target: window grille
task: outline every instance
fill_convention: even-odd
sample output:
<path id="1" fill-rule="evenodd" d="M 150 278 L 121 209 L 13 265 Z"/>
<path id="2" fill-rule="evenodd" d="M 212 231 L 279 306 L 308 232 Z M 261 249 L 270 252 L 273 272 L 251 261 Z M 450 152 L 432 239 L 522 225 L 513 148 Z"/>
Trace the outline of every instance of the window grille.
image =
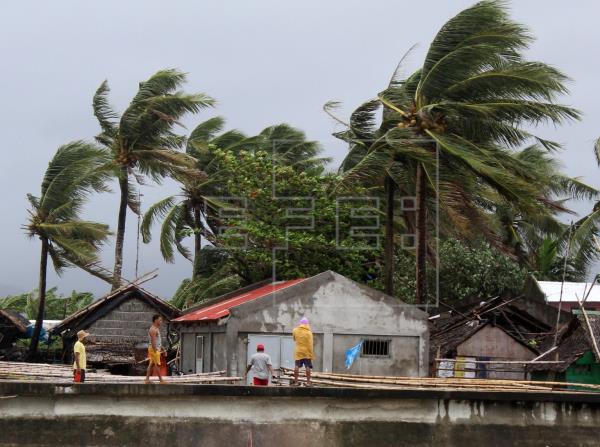
<path id="1" fill-rule="evenodd" d="M 387 339 L 367 339 L 363 341 L 361 356 L 364 357 L 373 357 L 390 356 L 390 344 L 391 340 Z"/>

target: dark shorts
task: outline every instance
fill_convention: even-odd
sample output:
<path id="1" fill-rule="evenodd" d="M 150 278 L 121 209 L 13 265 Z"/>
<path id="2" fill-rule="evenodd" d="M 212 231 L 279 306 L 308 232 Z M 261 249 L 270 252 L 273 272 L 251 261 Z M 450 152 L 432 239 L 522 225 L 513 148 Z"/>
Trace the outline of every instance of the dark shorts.
<path id="1" fill-rule="evenodd" d="M 84 369 L 80 370 L 80 374 L 79 378 L 76 370 L 73 370 L 74 382 L 79 383 L 84 383 L 85 381 L 85 372 L 87 372 Z"/>
<path id="2" fill-rule="evenodd" d="M 303 358 L 305 359 L 295 360 L 295 366 L 299 368 L 300 368 L 303 366 L 305 366 L 307 368 L 312 369 L 313 367 L 311 359 Z"/>
<path id="3" fill-rule="evenodd" d="M 253 384 L 256 386 L 268 386 L 269 384 L 269 379 L 262 379 L 254 377 L 253 380 Z"/>

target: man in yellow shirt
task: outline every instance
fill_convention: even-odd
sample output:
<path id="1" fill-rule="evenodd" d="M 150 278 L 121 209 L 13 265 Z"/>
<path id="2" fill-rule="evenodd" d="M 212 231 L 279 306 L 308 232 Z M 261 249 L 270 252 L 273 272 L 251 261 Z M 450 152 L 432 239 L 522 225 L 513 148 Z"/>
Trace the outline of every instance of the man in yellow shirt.
<path id="1" fill-rule="evenodd" d="M 74 382 L 78 382 L 81 383 L 85 382 L 85 375 L 87 364 L 86 353 L 86 349 L 84 343 L 85 340 L 90 334 L 83 330 L 77 332 L 78 341 L 74 344 L 74 358 L 75 360 L 73 365 L 74 371 Z"/>
<path id="2" fill-rule="evenodd" d="M 298 379 L 299 375 L 299 369 L 303 366 L 305 367 L 307 380 L 306 385 L 311 387 L 311 371 L 313 367 L 312 362 L 314 358 L 313 345 L 313 335 L 307 318 L 302 318 L 299 325 L 293 329 L 293 338 L 295 342 L 295 354 L 294 385 L 299 385 Z"/>

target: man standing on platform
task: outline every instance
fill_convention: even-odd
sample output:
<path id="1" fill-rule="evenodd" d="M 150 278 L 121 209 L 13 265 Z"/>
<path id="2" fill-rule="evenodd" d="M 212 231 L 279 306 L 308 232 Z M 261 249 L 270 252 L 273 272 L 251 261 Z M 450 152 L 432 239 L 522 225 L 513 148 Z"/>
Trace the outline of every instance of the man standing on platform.
<path id="1" fill-rule="evenodd" d="M 307 380 L 306 382 L 306 386 L 312 386 L 311 377 L 311 371 L 313 367 L 312 362 L 314 358 L 313 345 L 313 335 L 307 318 L 302 318 L 299 325 L 293 329 L 293 338 L 295 342 L 295 352 L 294 385 L 299 385 L 299 369 L 303 366 L 305 367 Z"/>
<path id="2" fill-rule="evenodd" d="M 162 348 L 160 328 L 162 322 L 162 318 L 158 313 L 152 316 L 152 325 L 149 330 L 149 335 L 148 358 L 149 362 L 145 383 L 150 383 L 150 375 L 154 373 L 158 376 L 160 383 L 165 383 L 160 373 L 161 359 Z"/>
<path id="3" fill-rule="evenodd" d="M 78 341 L 74 345 L 74 362 L 73 366 L 74 370 L 74 382 L 81 383 L 85 382 L 85 376 L 87 364 L 86 353 L 86 349 L 84 343 L 85 340 L 90 334 L 83 330 L 79 330 L 77 334 Z"/>
<path id="4" fill-rule="evenodd" d="M 264 352 L 264 344 L 257 344 L 257 352 L 253 354 L 247 367 L 245 374 L 246 378 L 248 373 L 251 369 L 253 373 L 253 384 L 256 386 L 269 386 L 269 372 L 273 378 L 275 375 L 273 370 L 270 356 Z"/>

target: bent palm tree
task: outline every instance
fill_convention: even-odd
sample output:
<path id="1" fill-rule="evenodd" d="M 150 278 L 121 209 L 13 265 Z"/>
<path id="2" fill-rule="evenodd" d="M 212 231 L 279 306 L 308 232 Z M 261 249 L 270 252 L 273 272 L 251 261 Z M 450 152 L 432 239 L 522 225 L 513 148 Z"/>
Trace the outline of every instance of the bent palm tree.
<path id="1" fill-rule="evenodd" d="M 163 258 L 168 262 L 174 262 L 174 249 L 193 263 L 192 281 L 196 279 L 200 271 L 200 257 L 203 235 L 213 240 L 218 231 L 215 223 L 217 210 L 222 205 L 216 197 L 226 195 L 224 185 L 229 178 L 219 165 L 215 156 L 217 150 L 236 153 L 246 138 L 243 134 L 236 130 L 220 133 L 224 126 L 224 120 L 218 116 L 199 124 L 191 134 L 187 142 L 186 153 L 195 160 L 195 167 L 201 175 L 192 176 L 184 175 L 174 177 L 182 184 L 181 200 L 174 196 L 168 197 L 151 206 L 145 214 L 141 226 L 141 232 L 145 243 L 151 242 L 151 227 L 156 220 L 163 220 L 160 235 L 160 248 Z M 194 235 L 194 256 L 182 243 L 183 238 Z"/>
<path id="2" fill-rule="evenodd" d="M 161 70 L 139 85 L 138 92 L 120 117 L 110 106 L 108 100 L 109 87 L 106 81 L 101 84 L 94 96 L 93 103 L 94 113 L 100 124 L 101 132 L 95 139 L 104 146 L 112 158 L 111 163 L 119 183 L 120 193 L 120 200 L 115 247 L 115 257 L 112 288 L 117 288 L 121 282 L 126 216 L 128 206 L 134 213 L 139 214 L 139 205 L 135 188 L 131 178 L 135 177 L 140 183 L 145 175 L 159 183 L 164 176 L 195 175 L 193 158 L 179 151 L 185 144 L 185 138 L 173 132 L 173 128 L 186 113 L 194 113 L 214 104 L 214 100 L 203 94 L 186 94 L 179 90 L 186 79 L 185 74 L 175 70 Z"/>
<path id="3" fill-rule="evenodd" d="M 558 149 L 557 144 L 534 136 L 523 128 L 543 122 L 559 123 L 580 117 L 575 109 L 553 103 L 555 98 L 566 91 L 564 74 L 546 64 L 523 60 L 522 53 L 531 40 L 525 29 L 508 18 L 501 1 L 487 0 L 478 3 L 455 16 L 442 27 L 431 44 L 422 67 L 406 79 L 395 83 L 378 96 L 386 109 L 387 131 L 375 135 L 376 139 L 369 147 L 355 151 L 360 155 L 346 176 L 378 178 L 387 171 L 396 183 L 416 195 L 416 210 L 413 223 L 416 235 L 417 273 L 416 302 L 426 302 L 426 262 L 428 251 L 428 232 L 432 230 L 428 210 L 435 209 L 435 194 L 446 209 L 447 223 L 459 228 L 477 228 L 487 239 L 496 237 L 490 231 L 490 219 L 496 203 L 508 203 L 518 214 L 550 216 L 560 208 L 545 195 L 546 180 L 510 151 L 532 138 L 547 150 Z M 492 209 L 487 208 L 481 201 L 492 203 Z"/>
<path id="4" fill-rule="evenodd" d="M 29 220 L 25 227 L 30 237 L 39 237 L 41 241 L 41 250 L 38 291 L 39 295 L 39 304 L 34 331 L 29 350 L 29 357 L 33 359 L 36 355 L 45 307 L 47 266 L 48 256 L 50 256 L 56 272 L 60 274 L 63 268 L 76 265 L 86 265 L 96 260 L 99 246 L 105 241 L 109 234 L 108 225 L 80 220 L 79 213 L 89 194 L 95 191 L 106 191 L 105 184 L 108 174 L 104 167 L 108 161 L 105 152 L 94 146 L 80 140 L 60 147 L 49 164 L 42 183 L 40 197 L 27 195 L 31 207 Z"/>
<path id="5" fill-rule="evenodd" d="M 594 205 L 591 212 L 577 221 L 573 225 L 573 232 L 571 241 L 576 258 L 574 263 L 585 266 L 586 269 L 600 257 L 600 248 L 598 244 L 600 236 L 600 202 L 597 201 Z M 595 142 L 594 149 L 594 154 L 599 167 L 600 165 L 600 138 Z"/>

